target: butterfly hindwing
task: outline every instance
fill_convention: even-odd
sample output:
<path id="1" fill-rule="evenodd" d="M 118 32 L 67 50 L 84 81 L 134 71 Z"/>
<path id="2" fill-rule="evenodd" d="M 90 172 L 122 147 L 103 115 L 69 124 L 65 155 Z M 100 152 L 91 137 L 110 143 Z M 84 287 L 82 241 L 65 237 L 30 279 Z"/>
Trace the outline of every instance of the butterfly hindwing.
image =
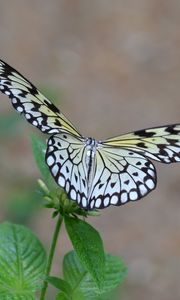
<path id="1" fill-rule="evenodd" d="M 98 208 L 104 208 L 110 205 L 121 205 L 126 203 L 129 201 L 134 201 L 139 199 L 143 197 L 156 187 L 156 171 L 152 163 L 147 159 L 141 155 L 129 150 L 117 148 L 109 147 L 103 147 L 98 149 L 96 155 L 97 159 L 96 164 L 96 169 L 95 176 L 93 182 L 89 205 L 89 209 Z"/>
<path id="2" fill-rule="evenodd" d="M 59 110 L 59 109 L 37 90 L 35 86 L 26 79 L 18 72 L 10 66 L 1 60 L 0 61 L 0 91 L 8 96 L 11 100 L 12 104 L 16 110 L 24 115 L 28 122 L 40 129 L 42 132 L 49 133 L 70 132 L 80 137 L 80 135 L 75 128 Z"/>
<path id="3" fill-rule="evenodd" d="M 46 162 L 50 170 L 52 175 L 55 179 L 58 185 L 62 187 L 66 192 L 70 199 L 75 200 L 82 207 L 87 207 L 87 197 L 88 199 L 87 190 L 87 175 L 86 160 L 85 145 L 83 142 L 83 140 L 69 134 L 65 133 L 63 134 L 58 134 L 51 137 L 48 141 L 46 155 Z"/>

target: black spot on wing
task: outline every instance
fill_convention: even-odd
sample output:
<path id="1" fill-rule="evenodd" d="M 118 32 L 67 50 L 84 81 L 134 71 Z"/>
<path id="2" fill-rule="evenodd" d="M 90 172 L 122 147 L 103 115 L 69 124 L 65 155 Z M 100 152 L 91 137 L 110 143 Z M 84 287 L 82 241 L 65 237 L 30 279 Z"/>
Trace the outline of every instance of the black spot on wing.
<path id="1" fill-rule="evenodd" d="M 172 134 L 177 134 L 178 131 L 173 128 L 177 127 L 174 125 L 170 125 L 172 126 L 168 126 L 164 131 L 169 133 Z"/>
<path id="2" fill-rule="evenodd" d="M 33 108 L 31 108 L 31 111 L 35 111 L 35 112 L 41 108 L 41 104 L 39 103 L 35 103 Z"/>
<path id="3" fill-rule="evenodd" d="M 29 93 L 35 96 L 36 97 L 38 92 L 36 87 L 31 83 L 30 82 L 31 87 L 27 88 L 29 89 Z M 21 74 L 21 76 L 22 76 L 22 75 Z M 27 79 L 26 80 L 27 82 Z"/>
<path id="4" fill-rule="evenodd" d="M 86 187 L 86 182 L 82 177 L 82 182 L 84 187 Z"/>
<path id="5" fill-rule="evenodd" d="M 159 150 L 159 154 L 164 156 L 168 156 L 168 153 L 164 150 L 166 149 L 166 145 L 157 145 L 157 147 L 158 147 L 160 151 Z"/>
<path id="6" fill-rule="evenodd" d="M 60 123 L 59 119 L 55 119 L 54 125 L 55 124 L 57 126 L 61 126 L 61 121 Z"/>
<path id="7" fill-rule="evenodd" d="M 138 144 L 137 142 L 137 146 L 142 148 L 147 149 L 148 148 L 144 142 L 139 142 Z"/>
<path id="8" fill-rule="evenodd" d="M 111 188 L 113 188 L 115 186 L 116 182 L 113 182 L 110 184 Z"/>
<path id="9" fill-rule="evenodd" d="M 132 175 L 137 177 L 138 176 L 139 176 L 138 172 L 134 172 L 133 174 L 132 172 Z"/>
<path id="10" fill-rule="evenodd" d="M 100 184 L 99 185 L 99 189 L 101 189 L 102 188 L 104 184 L 102 183 Z"/>
<path id="11" fill-rule="evenodd" d="M 44 100 L 45 105 L 46 104 L 49 109 L 56 113 L 60 113 L 59 109 L 52 103 L 51 103 L 45 99 Z"/>
<path id="12" fill-rule="evenodd" d="M 147 161 L 143 164 L 147 167 L 149 167 L 150 163 L 151 162 Z"/>
<path id="13" fill-rule="evenodd" d="M 78 177 L 75 173 L 74 176 L 76 183 L 78 182 Z"/>
<path id="14" fill-rule="evenodd" d="M 170 139 L 166 138 L 167 143 L 170 145 L 174 145 L 178 142 L 180 138 L 178 136 L 177 139 Z"/>
<path id="15" fill-rule="evenodd" d="M 66 167 L 66 172 L 69 173 L 70 171 L 67 165 Z"/>
<path id="16" fill-rule="evenodd" d="M 138 136 L 147 138 L 148 137 L 153 137 L 155 133 L 153 131 L 141 130 L 137 130 L 139 131 L 135 131 L 134 134 Z"/>

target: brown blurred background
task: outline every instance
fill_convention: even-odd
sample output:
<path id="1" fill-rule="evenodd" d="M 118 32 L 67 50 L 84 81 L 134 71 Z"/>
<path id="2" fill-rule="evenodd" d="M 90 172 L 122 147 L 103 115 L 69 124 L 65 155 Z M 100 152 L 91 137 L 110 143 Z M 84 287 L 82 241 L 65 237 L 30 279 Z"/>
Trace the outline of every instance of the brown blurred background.
<path id="1" fill-rule="evenodd" d="M 45 90 L 55 98 L 54 94 L 59 95 L 57 104 L 83 134 L 100 139 L 139 129 L 165 124 L 180 122 L 180 0 L 128 0 L 124 1 L 110 0 L 68 0 L 4 1 L 0 0 L 0 57 L 13 66 L 33 82 L 37 86 Z M 180 294 L 180 164 L 166 165 L 156 164 L 159 178 L 157 189 L 141 201 L 120 207 L 114 207 L 104 210 L 99 218 L 93 218 L 89 220 L 101 233 L 107 251 L 122 257 L 128 266 L 129 272 L 128 277 L 117 298 L 125 300 L 138 299 L 179 300 Z M 36 188 L 36 179 L 40 176 L 33 158 L 29 137 L 31 133 L 38 134 L 36 129 L 29 125 L 13 110 L 7 97 L 1 95 L 0 114 L 0 192 L 1 208 L 0 213 L 1 221 L 7 219 L 28 224 L 36 233 L 47 248 L 50 242 L 54 226 L 50 211 L 33 208 L 39 200 L 33 193 Z M 59 274 L 59 261 L 67 250 L 72 248 L 64 233 L 59 243 L 53 273 Z M 29 211 L 33 211 L 29 217 Z"/>

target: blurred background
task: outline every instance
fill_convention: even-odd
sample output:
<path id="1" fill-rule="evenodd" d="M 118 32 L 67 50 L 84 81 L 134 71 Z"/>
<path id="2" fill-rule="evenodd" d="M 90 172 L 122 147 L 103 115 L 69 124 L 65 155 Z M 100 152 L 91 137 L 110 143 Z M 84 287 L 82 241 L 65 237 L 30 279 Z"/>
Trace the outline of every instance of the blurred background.
<path id="1" fill-rule="evenodd" d="M 139 129 L 160 125 L 180 122 L 180 0 L 128 0 L 124 1 L 110 0 L 68 0 L 4 1 L 0 0 L 0 57 L 28 78 L 48 96 L 70 119 L 83 135 L 90 136 L 100 139 Z M 157 189 L 139 202 L 128 204 L 122 207 L 112 207 L 102 211 L 101 217 L 88 219 L 100 232 L 104 241 L 106 251 L 122 257 L 129 269 L 128 278 L 117 295 L 117 299 L 129 300 L 138 299 L 179 300 L 180 291 L 180 164 L 166 165 L 156 164 L 159 179 Z M 51 210 L 41 209 L 41 199 L 36 191 L 37 185 L 36 181 L 40 176 L 32 154 L 30 139 L 32 133 L 46 138 L 26 122 L 13 110 L 7 97 L 0 95 L 0 199 L 1 203 L 0 216 L 1 221 L 8 220 L 28 225 L 38 236 L 48 250 L 55 223 L 51 218 Z M 61 260 L 65 252 L 72 248 L 64 232 L 59 242 L 52 274 L 59 274 L 60 270 L 59 260 Z"/>

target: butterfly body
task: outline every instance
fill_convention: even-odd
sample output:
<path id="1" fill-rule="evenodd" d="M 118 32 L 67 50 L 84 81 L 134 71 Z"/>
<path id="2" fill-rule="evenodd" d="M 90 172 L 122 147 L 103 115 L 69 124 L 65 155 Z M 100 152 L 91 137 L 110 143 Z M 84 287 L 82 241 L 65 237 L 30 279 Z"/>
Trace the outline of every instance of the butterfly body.
<path id="1" fill-rule="evenodd" d="M 52 175 L 60 187 L 64 188 L 69 198 L 77 202 L 79 206 L 87 210 L 100 209 L 108 207 L 110 205 L 121 205 L 131 201 L 139 200 L 155 188 L 157 183 L 156 170 L 151 160 L 155 160 L 166 164 L 176 162 L 180 162 L 180 124 L 175 124 L 141 130 L 119 136 L 102 141 L 97 141 L 92 138 L 84 138 L 77 130 L 74 126 L 53 103 L 38 91 L 34 85 L 13 68 L 4 62 L 0 60 L 0 90 L 11 99 L 13 107 L 27 119 L 27 121 L 39 129 L 44 133 L 51 135 L 47 143 L 47 147 L 45 159 Z"/>
<path id="2" fill-rule="evenodd" d="M 95 173 L 96 159 L 96 153 L 98 145 L 98 143 L 95 139 L 91 138 L 87 138 L 86 140 L 85 151 L 85 157 L 87 173 L 87 203 L 86 207 L 89 207 L 89 201 L 91 193 L 92 185 Z"/>

